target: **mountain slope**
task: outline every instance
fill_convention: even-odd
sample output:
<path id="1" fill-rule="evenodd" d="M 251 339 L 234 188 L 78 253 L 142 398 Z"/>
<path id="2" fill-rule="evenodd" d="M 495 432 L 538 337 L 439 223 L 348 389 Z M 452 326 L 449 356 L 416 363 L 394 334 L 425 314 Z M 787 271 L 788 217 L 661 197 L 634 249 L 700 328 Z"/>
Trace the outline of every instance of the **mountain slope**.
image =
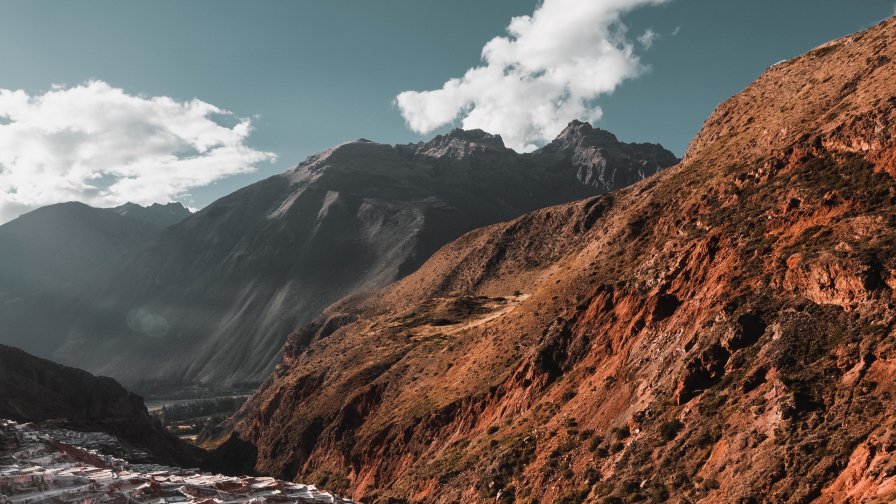
<path id="1" fill-rule="evenodd" d="M 621 191 L 543 210 L 469 233 L 441 249 L 415 273 L 382 291 L 348 298 L 330 307 L 320 319 L 290 337 L 284 359 L 271 378 L 232 420 L 232 428 L 258 448 L 257 469 L 289 479 L 343 481 L 348 492 L 365 502 L 890 502 L 896 497 L 894 408 L 896 247 L 896 18 L 866 31 L 828 44 L 798 58 L 772 67 L 745 90 L 718 107 L 690 147 L 682 163 Z"/>
<path id="2" fill-rule="evenodd" d="M 58 345 L 56 320 L 67 318 L 72 301 L 82 296 L 81 285 L 99 270 L 115 263 L 145 244 L 168 225 L 190 214 L 180 204 L 146 207 L 129 204 L 130 212 L 122 212 L 123 207 L 112 209 L 93 208 L 81 203 L 71 202 L 42 207 L 0 226 L 0 324 L 3 328 L 3 342 L 47 355 Z M 133 217 L 131 213 L 139 213 L 141 217 Z"/>
<path id="3" fill-rule="evenodd" d="M 189 387 L 222 388 L 258 385 L 278 360 L 285 336 L 317 316 L 326 306 L 349 293 L 379 288 L 413 271 L 439 247 L 473 228 L 516 217 L 527 211 L 604 192 L 642 178 L 678 161 L 673 155 L 655 144 L 621 144 L 613 135 L 575 121 L 553 145 L 532 154 L 519 154 L 505 147 L 500 137 L 479 131 L 456 130 L 425 143 L 397 146 L 383 145 L 364 140 L 347 143 L 311 157 L 292 170 L 257 183 L 221 199 L 160 235 L 152 244 L 131 255 L 126 263 L 105 272 L 82 290 L 91 294 L 74 310 L 82 316 L 54 335 L 60 340 L 53 358 L 116 378 L 141 391 L 162 392 Z"/>
<path id="4" fill-rule="evenodd" d="M 20 289 L 38 289 L 78 282 L 95 269 L 132 251 L 147 241 L 149 236 L 189 215 L 188 211 L 180 205 L 164 207 L 157 205 L 146 208 L 131 204 L 113 209 L 93 208 L 81 203 L 71 202 L 47 206 L 28 213 L 0 227 L 0 285 L 3 293 Z M 162 216 L 157 208 L 166 208 Z"/>
<path id="5" fill-rule="evenodd" d="M 202 452 L 165 432 L 161 425 L 150 417 L 141 398 L 127 391 L 111 378 L 97 377 L 83 371 L 34 357 L 16 348 L 0 345 L 0 418 L 24 422 L 60 421 L 68 428 L 84 431 L 98 431 L 110 433 L 152 454 L 161 462 L 191 466 L 199 462 Z"/>

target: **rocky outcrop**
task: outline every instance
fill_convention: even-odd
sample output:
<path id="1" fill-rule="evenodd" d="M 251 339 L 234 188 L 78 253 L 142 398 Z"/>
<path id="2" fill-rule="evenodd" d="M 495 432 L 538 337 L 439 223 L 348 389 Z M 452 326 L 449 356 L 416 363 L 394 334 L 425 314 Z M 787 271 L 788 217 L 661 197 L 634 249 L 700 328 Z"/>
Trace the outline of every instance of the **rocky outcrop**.
<path id="1" fill-rule="evenodd" d="M 631 144 L 621 143 L 612 133 L 592 127 L 589 123 L 574 121 L 561 133 L 559 137 L 533 155 L 537 163 L 547 166 L 568 163 L 577 167 L 577 178 L 586 185 L 610 188 L 620 188 L 628 186 L 655 173 L 657 166 L 670 166 L 678 161 L 670 153 L 658 144 Z"/>
<path id="2" fill-rule="evenodd" d="M 480 131 L 455 130 L 425 143 L 394 146 L 363 140 L 345 143 L 311 157 L 293 169 L 233 193 L 163 232 L 151 243 L 79 284 L 79 302 L 29 318 L 33 326 L 18 325 L 22 338 L 41 337 L 41 352 L 59 361 L 113 377 L 138 391 L 155 394 L 199 388 L 251 388 L 262 382 L 280 359 L 285 336 L 317 317 L 329 304 L 351 293 L 377 289 L 412 272 L 441 246 L 474 228 L 517 217 L 525 212 L 606 192 L 649 175 L 678 161 L 672 154 L 656 146 L 621 144 L 608 134 L 575 122 L 564 135 L 576 138 L 532 154 L 520 154 L 504 147 L 501 137 Z"/>
<path id="3" fill-rule="evenodd" d="M 896 20 L 891 20 L 773 67 L 742 92 L 720 106 L 691 145 L 682 163 L 621 191 L 549 208 L 469 233 L 441 249 L 416 272 L 386 289 L 345 299 L 329 308 L 314 328 L 296 334 L 311 346 L 294 345 L 277 372 L 231 421 L 230 427 L 258 449 L 257 469 L 268 474 L 305 481 L 338 474 L 346 492 L 365 502 L 890 502 L 896 497 L 893 396 L 896 247 L 893 115 L 896 110 Z"/>

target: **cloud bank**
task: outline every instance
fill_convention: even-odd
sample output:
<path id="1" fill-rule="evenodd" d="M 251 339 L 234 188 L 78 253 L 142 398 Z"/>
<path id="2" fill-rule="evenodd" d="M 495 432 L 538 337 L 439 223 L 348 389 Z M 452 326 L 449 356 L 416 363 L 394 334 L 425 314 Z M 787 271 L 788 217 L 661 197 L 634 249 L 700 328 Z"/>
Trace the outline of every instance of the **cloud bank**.
<path id="1" fill-rule="evenodd" d="M 57 86 L 43 94 L 30 95 L 24 91 L 0 89 L 0 224 L 26 211 L 48 204 L 76 200 L 95 206 L 114 206 L 130 201 L 140 204 L 165 203 L 186 196 L 190 190 L 231 175 L 253 171 L 256 163 L 275 160 L 274 154 L 251 149 L 246 143 L 252 129 L 250 119 L 235 118 L 232 113 L 197 99 L 181 103 L 168 97 L 145 97 L 131 95 L 102 81 L 93 81 L 67 88 Z"/>
<path id="2" fill-rule="evenodd" d="M 483 65 L 469 69 L 463 77 L 449 80 L 440 89 L 428 91 L 405 91 L 397 96 L 396 103 L 409 128 L 419 133 L 427 133 L 460 120 L 464 129 L 480 128 L 489 132 L 501 134 L 508 146 L 525 152 L 553 139 L 571 119 L 598 121 L 603 112 L 593 101 L 599 96 L 612 91 L 621 83 L 642 73 L 644 69 L 620 19 L 620 15 L 637 7 L 663 3 L 667 0 L 544 0 L 532 15 L 513 18 L 507 28 L 507 36 L 493 38 L 482 50 Z"/>

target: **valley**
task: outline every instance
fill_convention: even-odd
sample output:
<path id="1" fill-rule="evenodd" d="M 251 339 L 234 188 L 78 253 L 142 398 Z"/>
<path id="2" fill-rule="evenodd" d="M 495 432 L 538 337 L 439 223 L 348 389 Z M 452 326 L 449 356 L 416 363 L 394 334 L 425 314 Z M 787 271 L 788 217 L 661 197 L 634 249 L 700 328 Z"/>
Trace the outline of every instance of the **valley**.
<path id="1" fill-rule="evenodd" d="M 157 399 L 147 401 L 146 406 L 150 415 L 161 423 L 167 431 L 188 442 L 195 443 L 198 436 L 203 430 L 216 428 L 240 408 L 245 401 L 251 395 L 232 395 L 215 397 L 194 399 Z"/>

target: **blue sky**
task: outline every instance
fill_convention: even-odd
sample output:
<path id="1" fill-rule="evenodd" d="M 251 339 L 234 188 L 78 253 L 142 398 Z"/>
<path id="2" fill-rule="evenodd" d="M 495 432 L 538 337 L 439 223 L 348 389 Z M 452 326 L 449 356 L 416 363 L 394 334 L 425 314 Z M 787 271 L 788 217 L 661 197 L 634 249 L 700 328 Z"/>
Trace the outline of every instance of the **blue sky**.
<path id="1" fill-rule="evenodd" d="M 451 127 L 443 124 L 426 135 L 408 129 L 394 98 L 405 90 L 434 90 L 481 63 L 482 47 L 492 38 L 503 35 L 512 17 L 534 13 L 537 0 L 335 0 L 193 1 L 68 0 L 8 0 L 0 3 L 0 90 L 23 90 L 32 98 L 50 90 L 54 84 L 73 87 L 95 79 L 136 98 L 167 97 L 184 105 L 194 98 L 234 114 L 215 118 L 230 128 L 244 118 L 252 123 L 251 133 L 227 136 L 214 162 L 226 162 L 234 151 L 250 147 L 253 172 L 236 169 L 190 180 L 188 190 L 172 186 L 190 206 L 201 207 L 241 186 L 291 167 L 310 154 L 346 140 L 362 137 L 386 143 L 414 142 Z M 612 94 L 602 94 L 595 100 L 603 112 L 597 125 L 616 133 L 622 140 L 660 142 L 680 155 L 715 105 L 743 88 L 772 63 L 797 55 L 825 41 L 865 28 L 895 13 L 893 0 L 762 0 L 747 2 L 731 0 L 673 0 L 661 5 L 646 5 L 621 13 L 633 49 L 646 71 L 621 82 Z M 141 192 L 138 184 L 159 183 L 156 179 L 137 178 L 118 189 L 151 198 L 164 193 Z M 6 195 L 0 179 L 0 198 L 24 194 L 32 186 L 8 184 Z M 636 40 L 649 29 L 657 34 L 649 48 Z M 26 202 L 8 209 L 7 219 L 34 206 Z M 194 108 L 185 106 L 171 112 L 181 122 Z M 3 118 L 0 101 L 0 126 L 11 121 Z M 197 131 L 209 125 L 196 123 Z M 113 157 L 108 163 L 125 162 Z"/>

